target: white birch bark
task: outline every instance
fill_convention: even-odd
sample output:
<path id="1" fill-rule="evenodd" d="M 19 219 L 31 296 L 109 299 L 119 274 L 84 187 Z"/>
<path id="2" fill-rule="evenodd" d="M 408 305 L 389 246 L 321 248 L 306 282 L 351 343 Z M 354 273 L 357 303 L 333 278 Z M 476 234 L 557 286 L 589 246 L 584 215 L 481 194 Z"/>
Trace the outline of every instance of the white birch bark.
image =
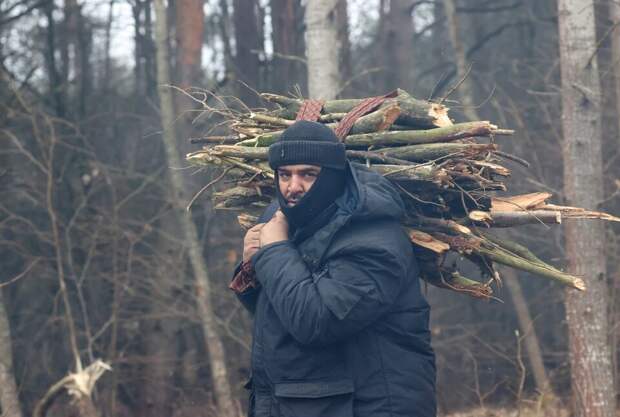
<path id="1" fill-rule="evenodd" d="M 306 52 L 308 75 L 308 89 L 310 98 L 327 100 L 335 98 L 339 90 L 340 84 L 339 66 L 340 58 L 340 43 L 338 37 L 337 0 L 307 0 L 305 13 L 306 33 Z"/>
<path id="2" fill-rule="evenodd" d="M 196 227 L 189 214 L 185 209 L 184 182 L 181 171 L 170 168 L 169 173 L 172 200 L 175 204 L 184 239 L 188 246 L 190 263 L 194 272 L 196 301 L 206 347 L 208 353 L 215 399 L 217 406 L 217 415 L 223 417 L 236 417 L 240 414 L 233 399 L 225 358 L 224 346 L 222 341 L 211 301 L 211 284 L 206 264 L 202 254 L 201 246 Z M 159 94 L 163 131 L 163 138 L 168 167 L 178 166 L 181 160 L 177 147 L 174 129 L 174 109 L 171 89 L 166 86 L 170 84 L 169 61 L 169 55 L 167 39 L 168 35 L 166 7 L 163 0 L 154 0 L 154 6 L 156 15 L 157 75 L 157 83 L 161 86 Z"/>
<path id="3" fill-rule="evenodd" d="M 2 417 L 22 417 L 19 401 L 18 392 L 14 376 L 13 370 L 11 340 L 9 323 L 2 297 L 2 291 L 0 288 L 0 408 Z"/>
<path id="4" fill-rule="evenodd" d="M 558 0 L 559 42 L 561 69 L 564 178 L 565 198 L 568 205 L 594 208 L 603 198 L 602 160 L 601 93 L 597 64 L 594 7 L 593 0 Z M 568 273 L 583 277 L 588 288 L 586 292 L 566 291 L 566 311 L 569 329 L 572 395 L 574 403 L 574 415 L 580 417 L 611 417 L 615 415 L 615 396 L 610 349 L 608 341 L 608 291 L 605 260 L 605 234 L 603 222 L 575 220 L 565 224 L 566 238 L 566 255 L 568 259 Z"/>

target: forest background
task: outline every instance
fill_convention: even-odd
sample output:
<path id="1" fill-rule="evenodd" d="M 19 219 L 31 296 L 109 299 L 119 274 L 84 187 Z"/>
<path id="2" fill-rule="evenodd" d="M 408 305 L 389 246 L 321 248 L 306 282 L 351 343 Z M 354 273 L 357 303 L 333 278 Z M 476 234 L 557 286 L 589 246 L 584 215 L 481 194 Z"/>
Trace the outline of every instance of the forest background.
<path id="1" fill-rule="evenodd" d="M 489 120 L 517 134 L 501 141 L 502 149 L 530 161 L 530 168 L 512 166 L 511 193 L 550 191 L 556 204 L 571 203 L 569 183 L 580 178 L 579 167 L 565 165 L 574 122 L 597 133 L 582 139 L 602 146 L 596 161 L 583 152 L 583 164 L 598 167 L 603 175 L 588 187 L 602 190 L 603 196 L 579 203 L 589 208 L 620 214 L 620 3 L 614 0 L 368 0 L 55 0 L 3 0 L 0 5 L 0 408 L 4 416 L 234 416 L 245 407 L 252 323 L 227 286 L 240 255 L 243 233 L 232 212 L 214 212 L 207 191 L 186 211 L 188 200 L 222 172 L 189 168 L 181 156 L 197 148 L 189 139 L 227 132 L 220 116 L 204 108 L 222 109 L 222 97 L 232 108 L 244 109 L 234 96 L 250 107 L 265 107 L 255 90 L 314 97 L 312 80 L 326 79 L 327 65 L 311 53 L 318 31 L 329 31 L 335 41 L 318 45 L 338 68 L 327 93 L 340 97 L 378 96 L 400 86 L 420 99 L 444 100 L 455 120 Z M 620 332 L 619 226 L 612 224 L 595 228 L 598 243 L 592 255 L 576 250 L 562 227 L 528 226 L 510 234 L 546 261 L 572 269 L 578 254 L 594 265 L 597 273 L 584 277 L 593 290 L 586 296 L 529 275 L 504 272 L 504 287 L 494 294 L 498 300 L 484 301 L 432 287 L 425 288 L 432 310 L 433 344 L 437 354 L 439 407 L 442 415 L 468 410 L 521 409 L 567 409 L 580 416 L 611 416 L 616 403 Z M 566 86 L 572 32 L 588 48 L 577 63 L 590 74 L 591 86 L 575 82 Z M 590 117 L 584 123 L 567 114 L 568 88 L 581 94 L 577 113 Z M 569 319 L 576 297 L 588 302 L 578 312 L 593 333 Z M 68 373 L 90 376 L 93 386 L 78 387 Z M 570 14 L 592 16 L 576 26 L 563 24 Z M 313 13 L 330 23 L 319 27 L 307 17 Z M 582 373 L 571 379 L 571 365 Z M 72 397 L 63 389 L 73 383 Z"/>

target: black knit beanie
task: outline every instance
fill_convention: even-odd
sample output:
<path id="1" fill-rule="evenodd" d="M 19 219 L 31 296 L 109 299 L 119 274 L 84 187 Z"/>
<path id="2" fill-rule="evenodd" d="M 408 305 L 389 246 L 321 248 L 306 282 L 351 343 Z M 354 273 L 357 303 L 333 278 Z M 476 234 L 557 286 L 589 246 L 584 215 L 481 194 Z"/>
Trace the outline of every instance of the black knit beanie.
<path id="1" fill-rule="evenodd" d="M 346 159 L 345 148 L 331 129 L 317 122 L 303 121 L 297 121 L 283 132 L 278 141 L 269 147 L 269 164 L 276 172 L 276 192 L 281 209 L 289 221 L 292 234 L 306 228 L 303 234 L 310 234 L 327 222 L 333 213 L 335 206 L 334 201 L 343 193 L 345 186 L 345 175 Z M 280 191 L 277 170 L 280 166 L 297 164 L 314 165 L 321 166 L 321 171 L 308 193 L 293 207 L 288 207 L 286 200 Z"/>
<path id="2" fill-rule="evenodd" d="M 283 165 L 306 164 L 338 169 L 344 169 L 346 160 L 345 147 L 340 141 L 332 129 L 318 122 L 300 120 L 285 129 L 277 141 L 269 147 L 269 164 L 274 170 L 278 167 Z"/>

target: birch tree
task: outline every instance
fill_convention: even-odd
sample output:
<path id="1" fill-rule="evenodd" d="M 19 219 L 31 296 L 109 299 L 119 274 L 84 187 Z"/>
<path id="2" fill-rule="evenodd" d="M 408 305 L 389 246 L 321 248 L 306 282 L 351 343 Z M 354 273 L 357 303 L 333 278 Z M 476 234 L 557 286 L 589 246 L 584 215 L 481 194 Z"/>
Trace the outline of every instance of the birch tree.
<path id="1" fill-rule="evenodd" d="M 11 346 L 11 340 L 9 323 L 6 310 L 4 306 L 2 290 L 0 287 L 0 407 L 1 415 L 5 417 L 22 417 L 16 384 L 13 372 L 13 358 Z"/>
<path id="2" fill-rule="evenodd" d="M 585 207 L 596 207 L 603 197 L 602 161 L 601 98 L 596 52 L 597 48 L 595 29 L 594 4 L 593 0 L 558 0 L 559 42 L 561 70 L 564 179 L 564 190 L 567 204 Z M 605 251 L 605 230 L 602 222 L 590 223 L 576 220 L 565 225 L 566 252 L 569 273 L 583 277 L 589 290 L 583 293 L 566 291 L 566 309 L 569 331 L 571 377 L 574 405 L 574 415 L 581 417 L 610 417 L 615 415 L 615 393 L 612 374 L 611 357 L 607 336 L 609 331 L 607 312 L 608 308 Z"/>
<path id="3" fill-rule="evenodd" d="M 328 100 L 336 98 L 341 82 L 339 73 L 340 53 L 341 46 L 338 35 L 338 0 L 308 0 L 305 13 L 306 33 L 306 53 L 308 73 L 308 93 L 311 98 Z"/>

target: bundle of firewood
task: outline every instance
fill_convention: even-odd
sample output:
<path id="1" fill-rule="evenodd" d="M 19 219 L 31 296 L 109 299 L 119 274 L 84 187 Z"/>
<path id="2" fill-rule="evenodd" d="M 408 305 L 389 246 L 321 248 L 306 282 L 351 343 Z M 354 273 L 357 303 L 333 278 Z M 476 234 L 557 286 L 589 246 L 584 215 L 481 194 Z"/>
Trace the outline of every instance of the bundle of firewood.
<path id="1" fill-rule="evenodd" d="M 523 159 L 500 151 L 495 139 L 499 135 L 512 135 L 513 131 L 499 128 L 486 120 L 454 124 L 448 116 L 448 109 L 441 104 L 416 99 L 399 89 L 377 107 L 355 119 L 343 138 L 349 159 L 367 166 L 390 180 L 400 192 L 408 210 L 404 221 L 420 265 L 422 278 L 434 285 L 486 298 L 492 295 L 492 283 L 501 281 L 494 264 L 501 264 L 555 280 L 579 290 L 586 289 L 582 279 L 565 273 L 541 260 L 525 247 L 489 232 L 493 229 L 540 223 L 559 224 L 564 218 L 592 218 L 616 221 L 620 219 L 607 214 L 545 203 L 551 194 L 541 192 L 524 195 L 501 197 L 495 195 L 497 191 L 506 191 L 504 180 L 512 172 L 501 164 L 505 161 L 528 165 Z M 273 94 L 260 94 L 264 100 L 275 105 L 273 110 L 230 112 L 227 124 L 232 134 L 225 136 L 208 136 L 191 141 L 206 144 L 201 150 L 187 154 L 187 161 L 202 166 L 220 166 L 223 170 L 216 180 L 227 185 L 213 193 L 215 209 L 238 210 L 240 225 L 251 228 L 260 213 L 274 199 L 274 173 L 267 164 L 268 146 L 277 140 L 283 129 L 292 124 L 305 101 Z M 362 99 L 324 101 L 318 120 L 335 129 L 350 111 L 359 111 Z M 454 253 L 476 264 L 481 272 L 482 280 L 467 279 L 459 270 L 459 262 L 446 262 L 448 253 Z"/>

